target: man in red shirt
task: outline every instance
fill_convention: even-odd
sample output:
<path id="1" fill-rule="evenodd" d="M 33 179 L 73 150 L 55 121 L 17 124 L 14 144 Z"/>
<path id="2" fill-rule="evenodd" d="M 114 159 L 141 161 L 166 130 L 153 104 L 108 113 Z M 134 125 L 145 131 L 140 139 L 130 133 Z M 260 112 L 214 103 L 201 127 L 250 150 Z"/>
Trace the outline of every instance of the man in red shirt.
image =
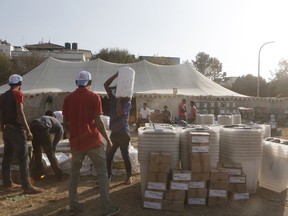
<path id="1" fill-rule="evenodd" d="M 195 103 L 192 99 L 190 102 L 190 107 L 191 115 L 190 113 L 189 123 L 194 123 L 195 122 L 197 109 L 195 105 Z"/>
<path id="2" fill-rule="evenodd" d="M 108 150 L 112 147 L 112 143 L 107 134 L 105 126 L 101 118 L 102 112 L 102 105 L 100 96 L 92 92 L 90 89 L 92 81 L 90 72 L 85 71 L 81 71 L 76 78 L 76 85 L 79 87 L 72 93 L 65 97 L 63 107 L 63 116 L 64 130 L 66 130 L 70 143 L 72 157 L 72 161 L 70 175 L 69 191 L 70 215 L 75 215 L 83 210 L 83 205 L 78 202 L 77 189 L 80 170 L 82 166 L 82 162 L 86 155 L 91 159 L 98 175 L 101 201 L 102 215 L 115 215 L 120 211 L 120 207 L 116 207 L 111 204 L 109 192 L 109 184 L 105 153 L 103 143 L 101 136 L 102 135 L 107 142 L 107 146 Z"/>
<path id="3" fill-rule="evenodd" d="M 182 99 L 182 101 L 183 102 L 179 103 L 178 108 L 178 113 L 179 121 L 187 121 L 187 112 L 186 99 Z"/>
<path id="4" fill-rule="evenodd" d="M 24 113 L 23 107 L 24 99 L 24 95 L 21 91 L 22 82 L 22 78 L 19 74 L 14 74 L 9 77 L 9 81 L 10 89 L 4 93 L 0 97 L 0 121 L 1 129 L 3 133 L 4 149 L 4 153 L 2 163 L 2 172 L 3 184 L 6 189 L 11 190 L 17 189 L 21 186 L 14 183 L 11 178 L 10 167 L 11 161 L 14 153 L 19 161 L 21 182 L 23 190 L 24 190 L 24 194 L 34 194 L 42 192 L 40 189 L 32 186 L 30 181 L 29 166 L 28 147 L 27 140 L 32 140 L 33 136 L 27 123 L 26 117 Z"/>

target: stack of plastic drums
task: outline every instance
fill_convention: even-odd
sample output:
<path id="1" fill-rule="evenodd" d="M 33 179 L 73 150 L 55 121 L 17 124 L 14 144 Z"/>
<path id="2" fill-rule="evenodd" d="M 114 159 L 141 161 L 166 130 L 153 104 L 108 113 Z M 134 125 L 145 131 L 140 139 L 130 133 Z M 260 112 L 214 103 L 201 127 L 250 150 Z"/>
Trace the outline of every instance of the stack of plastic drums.
<path id="1" fill-rule="evenodd" d="M 232 116 L 233 120 L 233 124 L 241 124 L 241 115 L 239 114 L 233 114 Z"/>
<path id="2" fill-rule="evenodd" d="M 261 163 L 263 151 L 263 129 L 260 127 L 254 127 L 254 128 L 242 125 L 244 126 L 226 127 L 222 127 L 220 130 L 220 161 L 227 162 L 241 163 L 243 172 L 246 174 L 246 178 L 247 190 L 252 193 L 256 192 Z"/>
<path id="3" fill-rule="evenodd" d="M 217 129 L 221 126 L 193 126 L 195 127 L 187 128 L 183 128 L 180 133 L 180 158 L 182 166 L 182 168 L 186 170 L 190 168 L 189 157 L 189 152 L 188 152 L 190 140 L 188 139 L 189 137 L 189 133 L 192 132 L 202 132 L 209 133 L 210 139 L 209 147 L 211 168 L 216 168 L 217 163 L 219 160 L 219 129 Z"/>
<path id="4" fill-rule="evenodd" d="M 206 125 L 210 125 L 214 124 L 214 114 L 197 114 L 196 117 L 196 123 L 197 125 L 201 125 L 205 124 Z"/>
<path id="5" fill-rule="evenodd" d="M 259 186 L 263 187 L 276 192 L 281 192 L 287 188 L 288 182 L 288 171 L 287 167 L 288 161 L 288 148 L 287 141 L 273 138 L 268 138 L 264 141 L 263 152 L 263 157 L 261 167 L 259 182 Z"/>
<path id="6" fill-rule="evenodd" d="M 233 125 L 234 123 L 233 124 L 233 119 L 232 115 L 218 115 L 218 124 L 223 125 L 230 126 L 228 125 Z"/>
<path id="7" fill-rule="evenodd" d="M 145 188 L 147 184 L 148 169 L 149 165 L 150 155 L 151 152 L 164 153 L 170 153 L 171 157 L 170 169 L 177 169 L 179 164 L 179 145 L 180 141 L 179 137 L 180 137 L 179 133 L 177 129 L 171 126 L 171 127 L 155 125 L 157 126 L 142 127 L 138 129 L 138 160 L 140 164 L 141 187 L 142 195 L 143 195 Z"/>

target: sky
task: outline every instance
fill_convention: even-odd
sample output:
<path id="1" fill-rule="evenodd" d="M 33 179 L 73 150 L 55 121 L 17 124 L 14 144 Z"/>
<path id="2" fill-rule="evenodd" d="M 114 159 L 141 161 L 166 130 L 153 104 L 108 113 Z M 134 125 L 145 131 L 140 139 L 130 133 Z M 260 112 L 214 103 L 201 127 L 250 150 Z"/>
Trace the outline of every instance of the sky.
<path id="1" fill-rule="evenodd" d="M 66 42 L 78 43 L 78 48 L 90 50 L 93 54 L 98 52 L 103 48 L 116 48 L 128 50 L 130 54 L 138 56 L 156 56 L 179 57 L 181 62 L 195 60 L 195 56 L 200 52 L 204 52 L 209 55 L 218 59 L 223 65 L 222 71 L 226 72 L 227 76 L 241 76 L 251 74 L 258 77 L 258 68 L 261 76 L 268 81 L 272 77 L 271 73 L 279 68 L 279 61 L 288 59 L 288 15 L 287 11 L 288 5 L 287 0 L 170 0 L 84 0 L 80 1 L 72 0 L 51 0 L 47 1 L 31 0 L 8 0 L 1 2 L 0 17 L 0 39 L 5 40 L 15 46 L 50 42 L 56 44 L 64 46 Z M 260 59 L 260 67 L 258 67 L 258 59 Z"/>

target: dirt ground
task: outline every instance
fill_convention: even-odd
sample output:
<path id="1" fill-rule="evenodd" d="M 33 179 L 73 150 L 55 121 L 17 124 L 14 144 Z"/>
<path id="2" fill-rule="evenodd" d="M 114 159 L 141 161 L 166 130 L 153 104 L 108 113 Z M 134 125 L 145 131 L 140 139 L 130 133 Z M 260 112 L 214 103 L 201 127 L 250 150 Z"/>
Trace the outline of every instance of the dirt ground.
<path id="1" fill-rule="evenodd" d="M 125 176 L 114 176 L 110 184 L 111 199 L 116 204 L 120 206 L 121 210 L 119 216 L 181 216 L 203 216 L 207 215 L 220 216 L 279 216 L 288 215 L 288 207 L 287 190 L 280 193 L 276 193 L 259 187 L 256 193 L 250 195 L 250 199 L 245 201 L 229 201 L 227 206 L 217 206 L 213 207 L 203 206 L 185 206 L 184 212 L 173 212 L 144 209 L 142 207 L 141 193 L 140 174 L 134 175 L 134 183 L 129 186 L 124 185 Z M 35 195 L 23 196 L 21 190 L 7 193 L 1 187 L 0 194 L 0 215 L 7 216 L 30 216 L 34 215 L 41 216 L 55 215 L 57 216 L 68 215 L 68 192 L 67 192 L 69 180 L 68 179 L 61 182 L 56 181 L 54 176 L 48 176 L 43 180 L 36 183 L 36 186 L 45 189 L 43 193 Z M 84 211 L 78 216 L 100 215 L 100 210 L 99 189 L 95 183 L 95 177 L 91 176 L 81 176 L 78 191 L 80 200 L 84 205 Z M 137 147 L 137 135 L 134 131 L 132 134 L 132 145 Z M 281 138 L 288 139 L 288 128 L 284 128 L 282 132 Z"/>

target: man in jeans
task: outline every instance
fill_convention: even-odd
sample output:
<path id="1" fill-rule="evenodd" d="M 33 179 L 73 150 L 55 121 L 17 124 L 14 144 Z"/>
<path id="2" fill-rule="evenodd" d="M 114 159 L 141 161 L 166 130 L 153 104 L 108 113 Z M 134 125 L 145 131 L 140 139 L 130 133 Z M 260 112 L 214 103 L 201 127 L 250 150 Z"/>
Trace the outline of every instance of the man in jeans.
<path id="1" fill-rule="evenodd" d="M 112 161 L 115 153 L 120 146 L 121 153 L 124 161 L 126 171 L 126 175 L 127 177 L 124 184 L 128 185 L 132 184 L 133 179 L 131 175 L 132 175 L 132 168 L 129 153 L 130 135 L 129 118 L 131 107 L 132 107 L 130 98 L 115 98 L 116 90 L 116 86 L 110 87 L 110 85 L 113 81 L 118 76 L 118 72 L 111 77 L 104 83 L 104 87 L 107 93 L 110 100 L 110 128 L 111 132 L 110 139 L 112 140 L 113 146 L 111 149 L 108 149 L 106 154 L 107 158 L 107 162 L 108 176 L 111 180 L 112 170 Z"/>
<path id="2" fill-rule="evenodd" d="M 31 185 L 29 171 L 29 166 L 28 147 L 27 140 L 32 140 L 33 136 L 27 123 L 26 117 L 24 113 L 23 107 L 24 99 L 24 95 L 21 91 L 22 82 L 22 78 L 19 74 L 14 74 L 9 77 L 9 81 L 10 89 L 4 93 L 0 97 L 0 120 L 1 129 L 3 133 L 4 149 L 4 153 L 2 163 L 2 175 L 3 183 L 4 187 L 8 190 L 12 190 L 22 187 L 14 183 L 11 178 L 10 166 L 13 155 L 15 154 L 19 162 L 20 170 L 21 184 L 25 194 L 36 194 L 41 192 L 41 190 Z"/>
<path id="3" fill-rule="evenodd" d="M 42 148 L 47 156 L 47 157 L 56 176 L 59 181 L 64 180 L 65 176 L 63 172 L 59 166 L 58 161 L 55 155 L 56 146 L 62 138 L 63 134 L 63 128 L 61 124 L 55 117 L 52 111 L 47 110 L 45 115 L 33 120 L 30 126 L 33 137 L 32 143 L 33 149 L 33 154 L 34 162 L 31 167 L 31 177 L 36 181 L 44 177 L 44 166 L 42 162 Z M 52 133 L 54 136 L 52 141 L 50 136 Z"/>
<path id="4" fill-rule="evenodd" d="M 76 78 L 76 85 L 79 87 L 72 93 L 65 97 L 63 107 L 63 115 L 64 131 L 66 130 L 69 139 L 72 156 L 72 161 L 70 174 L 69 195 L 70 215 L 75 215 L 83 210 L 83 206 L 79 203 L 77 193 L 78 181 L 83 160 L 86 155 L 91 159 L 98 175 L 99 182 L 102 213 L 103 216 L 108 216 L 115 215 L 120 211 L 120 207 L 116 207 L 111 204 L 109 192 L 109 185 L 106 161 L 105 153 L 102 139 L 100 135 L 101 134 L 107 142 L 107 147 L 108 149 L 112 148 L 112 143 L 107 134 L 105 126 L 101 118 L 102 112 L 102 105 L 100 96 L 94 93 L 90 90 L 92 81 L 90 72 L 85 71 L 81 71 Z"/>

